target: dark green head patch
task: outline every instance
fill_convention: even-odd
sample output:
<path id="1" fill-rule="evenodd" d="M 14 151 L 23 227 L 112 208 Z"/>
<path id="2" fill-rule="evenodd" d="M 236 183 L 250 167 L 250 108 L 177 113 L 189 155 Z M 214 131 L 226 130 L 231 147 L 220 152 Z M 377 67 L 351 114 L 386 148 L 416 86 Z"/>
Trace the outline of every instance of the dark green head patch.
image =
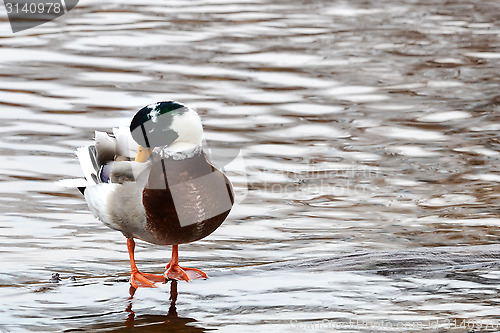
<path id="1" fill-rule="evenodd" d="M 173 101 L 169 101 L 151 104 L 139 110 L 132 120 L 130 127 L 130 131 L 134 140 L 140 145 L 144 147 L 150 148 L 166 146 L 174 142 L 179 136 L 175 131 L 171 129 L 172 120 L 174 115 L 185 112 L 187 108 L 183 104 Z"/>

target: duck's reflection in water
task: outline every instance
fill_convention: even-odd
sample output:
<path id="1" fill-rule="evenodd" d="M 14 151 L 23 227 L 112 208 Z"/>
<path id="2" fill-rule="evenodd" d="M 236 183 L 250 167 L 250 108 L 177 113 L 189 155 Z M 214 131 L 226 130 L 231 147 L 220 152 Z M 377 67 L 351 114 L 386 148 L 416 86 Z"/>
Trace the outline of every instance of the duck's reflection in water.
<path id="1" fill-rule="evenodd" d="M 130 287 L 129 291 L 130 295 L 129 299 L 129 303 L 125 311 L 129 313 L 124 326 L 117 323 L 116 328 L 105 331 L 109 332 L 205 332 L 211 330 L 193 326 L 188 324 L 196 322 L 196 320 L 192 318 L 183 318 L 178 316 L 176 306 L 177 294 L 177 281 L 171 281 L 170 292 L 170 306 L 166 315 L 150 315 L 136 314 L 133 310 L 133 300 L 136 290 L 134 287 Z"/>

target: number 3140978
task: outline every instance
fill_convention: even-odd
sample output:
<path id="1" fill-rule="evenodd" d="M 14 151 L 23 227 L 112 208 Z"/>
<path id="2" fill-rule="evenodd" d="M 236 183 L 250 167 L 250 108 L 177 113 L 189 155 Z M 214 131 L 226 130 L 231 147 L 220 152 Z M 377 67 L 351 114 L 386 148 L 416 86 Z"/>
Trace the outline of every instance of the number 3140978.
<path id="1" fill-rule="evenodd" d="M 44 13 L 50 14 L 51 13 L 57 14 L 61 13 L 62 9 L 61 7 L 61 3 L 54 2 L 38 3 L 26 3 L 22 4 L 16 3 L 14 4 L 6 1 L 5 6 L 8 13 L 23 14 L 23 13 L 27 14 Z"/>

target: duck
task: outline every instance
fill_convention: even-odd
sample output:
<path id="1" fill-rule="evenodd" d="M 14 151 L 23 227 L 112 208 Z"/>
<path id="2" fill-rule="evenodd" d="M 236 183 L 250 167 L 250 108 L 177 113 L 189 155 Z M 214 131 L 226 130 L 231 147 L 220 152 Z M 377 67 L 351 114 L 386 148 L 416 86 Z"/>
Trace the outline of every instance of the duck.
<path id="1" fill-rule="evenodd" d="M 95 130 L 95 144 L 76 149 L 76 153 L 84 174 L 85 184 L 79 187 L 93 216 L 110 228 L 121 232 L 126 239 L 131 269 L 130 283 L 134 288 L 145 287 L 157 287 L 157 283 L 165 283 L 170 280 L 182 280 L 207 279 L 207 274 L 199 269 L 179 266 L 178 245 L 197 241 L 213 233 L 226 219 L 234 203 L 233 187 L 226 175 L 209 161 L 203 149 L 203 129 L 201 119 L 195 110 L 179 102 L 173 101 L 163 101 L 148 105 L 139 110 L 132 119 L 129 127 L 113 128 L 112 134 Z M 136 239 L 160 246 L 172 246 L 172 255 L 163 275 L 143 273 L 137 267 L 134 255 Z"/>

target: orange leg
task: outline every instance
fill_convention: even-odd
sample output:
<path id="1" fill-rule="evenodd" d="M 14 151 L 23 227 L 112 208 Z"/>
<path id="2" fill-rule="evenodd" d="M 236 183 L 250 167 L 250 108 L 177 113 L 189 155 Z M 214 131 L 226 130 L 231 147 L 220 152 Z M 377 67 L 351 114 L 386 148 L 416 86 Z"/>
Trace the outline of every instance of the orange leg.
<path id="1" fill-rule="evenodd" d="M 181 267 L 178 263 L 178 245 L 172 245 L 172 257 L 170 261 L 167 265 L 164 275 L 167 279 L 174 280 L 182 280 L 189 281 L 194 279 L 207 278 L 207 275 L 203 271 L 193 268 Z"/>
<path id="2" fill-rule="evenodd" d="M 127 238 L 127 245 L 130 258 L 131 272 L 131 278 L 130 282 L 132 286 L 136 289 L 140 287 L 155 287 L 155 282 L 165 282 L 165 277 L 163 276 L 145 273 L 141 273 L 136 266 L 134 257 L 135 243 L 133 239 Z"/>

